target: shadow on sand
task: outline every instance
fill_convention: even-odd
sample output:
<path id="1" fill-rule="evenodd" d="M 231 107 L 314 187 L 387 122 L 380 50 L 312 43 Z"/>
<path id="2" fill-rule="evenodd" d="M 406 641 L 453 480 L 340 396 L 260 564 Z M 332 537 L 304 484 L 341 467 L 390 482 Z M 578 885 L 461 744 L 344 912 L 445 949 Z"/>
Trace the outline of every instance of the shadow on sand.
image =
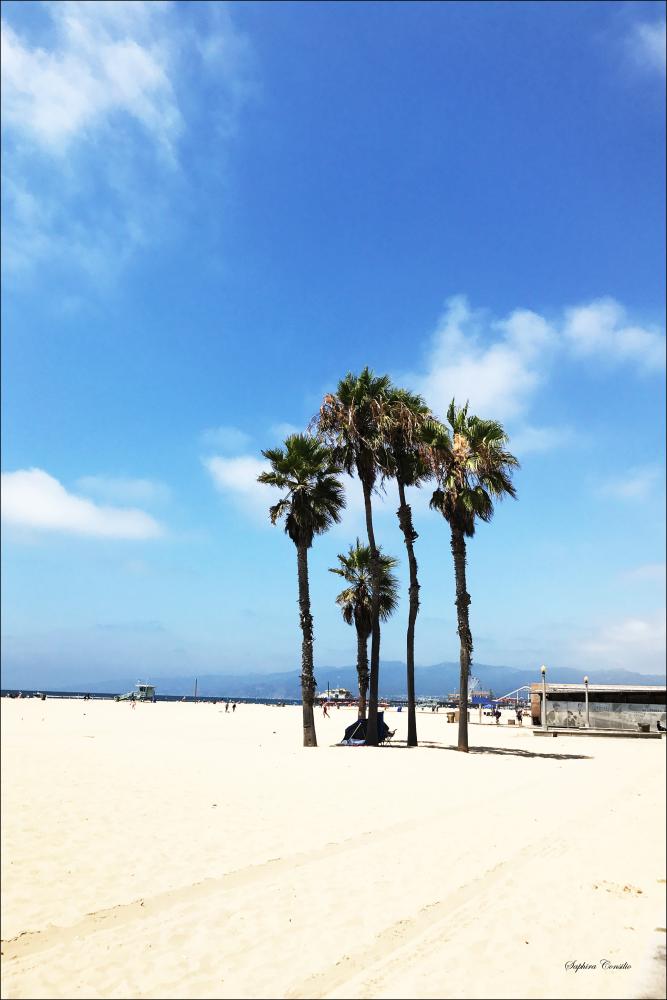
<path id="1" fill-rule="evenodd" d="M 524 758 L 532 758 L 558 760 L 590 760 L 594 758 L 587 755 L 560 753 L 540 753 L 517 748 L 504 748 L 481 746 L 469 746 L 469 754 L 491 754 L 507 756 L 516 756 Z M 419 746 L 432 749 L 447 750 L 455 752 L 459 752 L 456 746 L 433 741 L 419 740 Z M 393 741 L 385 745 L 387 749 L 407 749 L 407 743 L 403 741 Z"/>

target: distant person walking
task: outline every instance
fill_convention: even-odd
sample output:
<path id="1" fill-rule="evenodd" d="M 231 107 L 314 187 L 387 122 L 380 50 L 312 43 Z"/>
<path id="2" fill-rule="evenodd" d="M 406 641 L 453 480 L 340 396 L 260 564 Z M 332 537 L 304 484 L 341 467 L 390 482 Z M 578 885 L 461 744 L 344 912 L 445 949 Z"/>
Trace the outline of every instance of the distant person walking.
<path id="1" fill-rule="evenodd" d="M 232 712 L 235 712 L 236 710 L 237 704 L 235 703 L 233 703 L 232 708 Z"/>
<path id="2" fill-rule="evenodd" d="M 500 722 L 501 716 L 501 711 L 497 708 L 494 713 L 497 726 Z"/>
<path id="3" fill-rule="evenodd" d="M 225 704 L 225 712 L 227 713 L 229 710 L 229 702 L 228 700 Z"/>
<path id="4" fill-rule="evenodd" d="M 522 725 L 522 721 L 523 715 L 522 709 L 518 708 L 516 710 L 516 715 L 517 721 L 520 726 Z"/>
<path id="5" fill-rule="evenodd" d="M 330 717 L 329 716 L 328 706 L 326 702 L 324 702 L 322 708 L 323 706 L 323 716 L 326 718 Z"/>

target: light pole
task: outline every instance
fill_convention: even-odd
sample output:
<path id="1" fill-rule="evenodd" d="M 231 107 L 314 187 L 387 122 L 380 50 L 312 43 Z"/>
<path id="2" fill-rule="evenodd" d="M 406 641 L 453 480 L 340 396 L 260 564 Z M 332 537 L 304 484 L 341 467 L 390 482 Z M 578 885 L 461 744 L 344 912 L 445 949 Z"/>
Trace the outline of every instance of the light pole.
<path id="1" fill-rule="evenodd" d="M 589 689 L 588 691 L 589 680 L 588 676 L 584 676 L 585 694 L 585 711 L 586 727 L 590 729 L 589 704 Z"/>
<path id="2" fill-rule="evenodd" d="M 546 732 L 547 729 L 547 716 L 546 693 L 546 665 L 541 665 L 542 685 L 542 699 L 543 727 Z"/>

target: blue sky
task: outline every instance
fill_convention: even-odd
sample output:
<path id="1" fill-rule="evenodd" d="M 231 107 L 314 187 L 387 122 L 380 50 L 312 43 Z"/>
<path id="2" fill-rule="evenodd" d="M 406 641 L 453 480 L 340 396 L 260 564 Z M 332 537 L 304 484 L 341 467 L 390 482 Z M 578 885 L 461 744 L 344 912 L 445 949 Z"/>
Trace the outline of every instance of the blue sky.
<path id="1" fill-rule="evenodd" d="M 3 659 L 29 683 L 37 671 L 94 678 L 296 668 L 299 650 L 295 548 L 266 518 L 270 490 L 256 484 L 262 450 L 307 423 L 338 378 L 367 364 L 424 394 L 439 414 L 452 396 L 505 423 L 520 461 L 517 502 L 506 502 L 469 545 L 471 619 L 478 662 L 595 668 L 662 669 L 664 658 L 665 7 L 656 3 L 135 3 L 3 3 Z M 413 497 L 422 590 L 416 661 L 456 660 L 458 653 L 448 529 L 421 492 Z M 317 664 L 352 664 L 356 643 L 336 609 L 337 578 L 325 571 L 363 528 L 358 484 L 349 482 L 346 520 L 311 550 L 311 576 Z M 377 503 L 378 540 L 405 565 L 392 488 Z M 383 633 L 382 656 L 403 660 L 406 600 Z"/>

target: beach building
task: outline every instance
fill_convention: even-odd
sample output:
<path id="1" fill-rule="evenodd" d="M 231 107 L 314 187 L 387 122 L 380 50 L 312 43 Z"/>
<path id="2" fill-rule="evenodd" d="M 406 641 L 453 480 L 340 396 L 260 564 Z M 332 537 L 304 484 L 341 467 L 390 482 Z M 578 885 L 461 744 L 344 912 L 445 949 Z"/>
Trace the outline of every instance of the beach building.
<path id="1" fill-rule="evenodd" d="M 596 685 L 585 681 L 580 684 L 554 684 L 539 682 L 531 684 L 531 713 L 533 725 L 559 728 L 592 729 L 641 732 L 657 732 L 666 725 L 666 686 Z M 546 698 L 546 721 L 544 710 L 545 694 Z"/>
<path id="2" fill-rule="evenodd" d="M 328 689 L 327 691 L 316 694 L 316 699 L 319 701 L 345 702 L 354 700 L 354 697 L 350 691 L 341 687 Z"/>
<path id="3" fill-rule="evenodd" d="M 142 682 L 138 682 L 135 686 L 135 690 L 116 697 L 120 701 L 128 700 L 153 702 L 155 699 L 155 686 Z"/>

